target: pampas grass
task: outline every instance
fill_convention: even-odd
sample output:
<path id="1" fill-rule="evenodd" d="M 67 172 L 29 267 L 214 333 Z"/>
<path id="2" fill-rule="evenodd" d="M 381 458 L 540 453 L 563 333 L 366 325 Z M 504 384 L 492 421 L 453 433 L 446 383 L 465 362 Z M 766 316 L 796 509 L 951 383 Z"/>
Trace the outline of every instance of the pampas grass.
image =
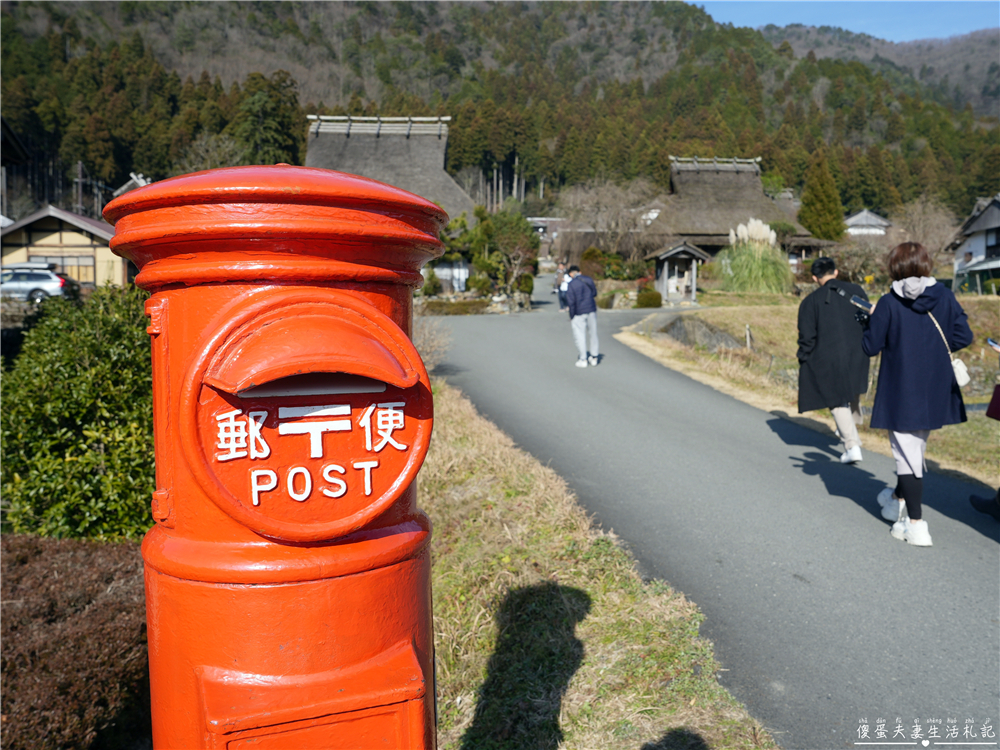
<path id="1" fill-rule="evenodd" d="M 717 257 L 722 269 L 723 287 L 724 291 L 783 293 L 790 291 L 794 283 L 794 278 L 784 252 L 776 246 L 776 234 L 767 224 L 751 218 L 747 225 L 740 224 L 735 231 L 730 229 L 730 247 L 720 253 Z"/>

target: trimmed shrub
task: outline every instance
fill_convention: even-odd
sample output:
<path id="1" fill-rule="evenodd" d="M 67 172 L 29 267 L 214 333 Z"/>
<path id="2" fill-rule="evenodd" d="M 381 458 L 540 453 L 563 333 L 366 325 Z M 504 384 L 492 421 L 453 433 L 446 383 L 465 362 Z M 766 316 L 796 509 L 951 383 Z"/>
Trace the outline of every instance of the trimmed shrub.
<path id="1" fill-rule="evenodd" d="M 516 285 L 517 291 L 530 295 L 533 291 L 534 282 L 532 275 L 528 273 L 525 273 L 518 276 Z"/>
<path id="2" fill-rule="evenodd" d="M 151 736 L 142 558 L 137 542 L 105 543 L 4 534 L 0 546 L 0 579 L 4 606 L 1 630 L 3 643 L 2 680 L 3 747 L 12 750 L 124 748 Z"/>
<path id="3" fill-rule="evenodd" d="M 150 497 L 154 487 L 151 355 L 143 306 L 148 294 L 135 288 L 101 287 L 82 305 L 54 298 L 43 304 L 39 323 L 25 335 L 22 351 L 6 374 L 0 399 L 0 438 L 4 459 L 0 470 L 6 507 L 2 528 L 4 532 L 27 532 L 56 537 L 139 538 L 151 526 Z"/>
<path id="4" fill-rule="evenodd" d="M 636 308 L 658 308 L 662 306 L 662 296 L 659 291 L 646 289 L 638 293 L 636 304 Z"/>

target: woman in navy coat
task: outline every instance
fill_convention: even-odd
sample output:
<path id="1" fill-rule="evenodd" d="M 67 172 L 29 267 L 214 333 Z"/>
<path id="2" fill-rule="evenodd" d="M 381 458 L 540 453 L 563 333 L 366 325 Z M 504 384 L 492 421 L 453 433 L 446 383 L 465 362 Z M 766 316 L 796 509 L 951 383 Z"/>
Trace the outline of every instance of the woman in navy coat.
<path id="1" fill-rule="evenodd" d="M 887 429 L 896 464 L 897 484 L 895 489 L 888 487 L 878 495 L 883 517 L 893 521 L 892 536 L 917 546 L 931 546 L 932 541 L 921 508 L 926 441 L 931 430 L 967 420 L 960 389 L 956 381 L 949 353 L 968 346 L 973 337 L 965 314 L 952 292 L 932 278 L 933 263 L 925 248 L 918 243 L 903 243 L 890 252 L 887 262 L 893 288 L 877 302 L 862 340 L 864 352 L 871 357 L 881 353 L 882 357 L 870 427 Z"/>

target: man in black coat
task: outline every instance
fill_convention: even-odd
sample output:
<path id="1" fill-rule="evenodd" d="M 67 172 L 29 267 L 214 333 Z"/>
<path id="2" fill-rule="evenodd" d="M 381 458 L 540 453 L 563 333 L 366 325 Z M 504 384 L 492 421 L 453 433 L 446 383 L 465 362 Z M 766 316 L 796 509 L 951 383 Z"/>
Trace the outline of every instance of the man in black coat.
<path id="1" fill-rule="evenodd" d="M 853 295 L 868 299 L 861 286 L 837 279 L 838 273 L 833 259 L 822 257 L 813 261 L 812 274 L 819 287 L 802 301 L 798 315 L 799 413 L 825 408 L 830 408 L 845 448 L 841 463 L 855 463 L 862 460 L 861 447 L 856 424 L 861 422 L 858 407 L 859 395 L 866 392 L 868 385 L 869 359 L 862 349 L 863 327 L 856 317 L 857 308 L 850 301 Z"/>

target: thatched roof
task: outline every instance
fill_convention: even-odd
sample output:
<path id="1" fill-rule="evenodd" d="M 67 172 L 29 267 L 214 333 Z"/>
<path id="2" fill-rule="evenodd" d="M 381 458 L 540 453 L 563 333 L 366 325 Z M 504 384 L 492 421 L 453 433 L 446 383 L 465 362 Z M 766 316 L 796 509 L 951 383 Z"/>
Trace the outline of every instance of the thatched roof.
<path id="1" fill-rule="evenodd" d="M 418 118 L 340 117 L 310 115 L 306 161 L 306 166 L 336 170 L 375 179 L 419 195 L 440 205 L 453 219 L 465 211 L 472 222 L 473 201 L 444 169 L 449 117 Z"/>
<path id="2" fill-rule="evenodd" d="M 664 208 L 647 230 L 652 233 L 686 240 L 699 247 L 718 247 L 728 244 L 729 231 L 753 218 L 767 223 L 782 222 L 794 225 L 792 244 L 810 245 L 811 234 L 764 193 L 760 173 L 759 160 L 732 159 L 726 160 L 678 159 L 671 157 L 671 192 Z"/>

